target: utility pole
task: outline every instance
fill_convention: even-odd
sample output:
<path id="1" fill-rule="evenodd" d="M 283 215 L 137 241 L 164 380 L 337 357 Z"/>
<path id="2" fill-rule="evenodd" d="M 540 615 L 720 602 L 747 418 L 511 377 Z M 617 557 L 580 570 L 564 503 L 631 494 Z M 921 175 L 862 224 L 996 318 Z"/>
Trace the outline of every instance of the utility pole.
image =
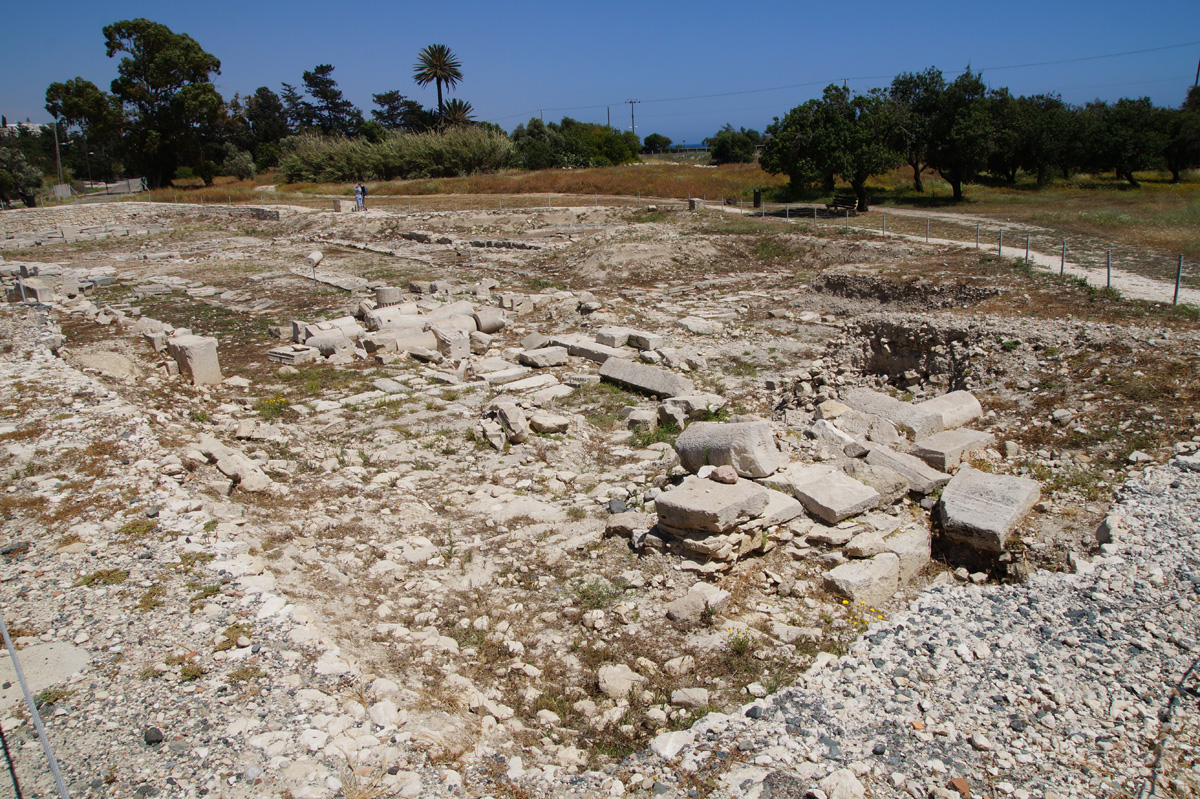
<path id="1" fill-rule="evenodd" d="M 59 185 L 64 182 L 59 149 L 59 142 L 57 134 L 58 118 L 55 116 L 53 128 L 55 145 L 56 163 Z"/>
<path id="2" fill-rule="evenodd" d="M 1200 59 L 1198 59 L 1198 63 L 1196 77 L 1194 83 L 1194 87 L 1200 86 Z"/>
<path id="3" fill-rule="evenodd" d="M 539 114 L 540 120 L 544 122 L 544 109 L 539 109 Z"/>
<path id="4" fill-rule="evenodd" d="M 634 108 L 635 104 L 640 103 L 640 100 L 629 100 L 625 101 L 631 106 L 631 130 L 636 136 L 636 127 L 634 113 Z"/>
<path id="5" fill-rule="evenodd" d="M 611 107 L 606 107 L 606 114 L 607 126 L 611 129 Z"/>

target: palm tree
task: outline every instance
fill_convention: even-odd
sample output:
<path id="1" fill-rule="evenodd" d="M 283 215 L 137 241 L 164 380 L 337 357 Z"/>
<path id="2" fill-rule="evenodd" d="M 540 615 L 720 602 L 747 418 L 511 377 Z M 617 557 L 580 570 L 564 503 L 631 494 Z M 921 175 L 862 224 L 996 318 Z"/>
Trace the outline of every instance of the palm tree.
<path id="1" fill-rule="evenodd" d="M 473 108 L 470 102 L 457 98 L 454 98 L 446 102 L 444 112 L 443 124 L 447 127 L 467 126 L 473 122 Z"/>
<path id="2" fill-rule="evenodd" d="M 447 46 L 442 44 L 432 44 L 420 51 L 414 69 L 414 80 L 421 86 L 426 86 L 432 82 L 436 85 L 438 97 L 439 119 L 444 117 L 442 85 L 452 88 L 462 79 L 461 64 L 457 58 Z"/>

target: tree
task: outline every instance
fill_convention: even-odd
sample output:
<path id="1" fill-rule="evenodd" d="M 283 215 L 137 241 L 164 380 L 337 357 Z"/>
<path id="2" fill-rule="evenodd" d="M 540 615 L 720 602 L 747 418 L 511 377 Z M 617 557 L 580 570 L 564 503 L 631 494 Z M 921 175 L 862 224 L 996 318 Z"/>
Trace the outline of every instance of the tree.
<path id="1" fill-rule="evenodd" d="M 870 210 L 866 182 L 870 177 L 886 171 L 902 161 L 902 155 L 893 145 L 892 130 L 895 124 L 894 104 L 883 90 L 873 90 L 867 94 L 852 95 L 847 88 L 832 83 L 825 89 L 821 100 L 812 100 L 792 110 L 782 121 L 777 118 L 767 129 L 769 139 L 760 161 L 763 169 L 774 174 L 787 173 L 795 186 L 809 184 L 835 174 L 850 184 L 855 193 L 858 211 Z"/>
<path id="2" fill-rule="evenodd" d="M 894 147 L 904 153 L 906 162 L 913 170 L 913 187 L 916 192 L 924 192 L 922 173 L 929 165 L 929 152 L 932 134 L 931 124 L 942 93 L 946 87 L 946 82 L 940 70 L 931 67 L 920 73 L 903 73 L 895 77 L 889 89 L 889 96 L 895 102 L 896 122 Z"/>
<path id="3" fill-rule="evenodd" d="M 42 173 L 28 163 L 23 153 L 16 149 L 4 147 L 0 149 L 0 199 L 6 204 L 12 204 L 11 196 L 15 195 L 28 207 L 35 207 L 36 199 L 34 192 L 42 183 Z"/>
<path id="4" fill-rule="evenodd" d="M 728 122 L 716 135 L 705 139 L 703 143 L 711 148 L 711 159 L 713 164 L 738 163 L 753 163 L 755 155 L 755 146 L 761 138 L 758 132 L 752 129 L 748 130 L 744 128 L 736 130 Z"/>
<path id="5" fill-rule="evenodd" d="M 1172 173 L 1172 183 L 1180 183 L 1182 171 L 1200 166 L 1200 88 L 1193 86 L 1189 90 L 1186 100 L 1179 109 L 1164 109 L 1166 119 L 1163 127 L 1166 133 L 1166 143 L 1164 149 L 1164 157 L 1168 170 Z"/>
<path id="6" fill-rule="evenodd" d="M 442 120 L 444 126 L 451 127 L 461 127 L 469 125 L 473 122 L 473 108 L 470 103 L 458 98 L 453 98 L 445 104 Z"/>
<path id="7" fill-rule="evenodd" d="M 1018 98 L 1013 97 L 1006 87 L 989 92 L 986 100 L 993 133 L 993 138 L 987 161 L 988 171 L 1001 178 L 1010 185 L 1015 185 L 1021 161 L 1022 128 L 1020 122 L 1022 108 Z"/>
<path id="8" fill-rule="evenodd" d="M 1036 175 L 1037 185 L 1042 186 L 1049 182 L 1052 168 L 1056 166 L 1065 169 L 1069 163 L 1069 144 L 1073 137 L 1074 125 L 1074 112 L 1064 104 L 1058 95 L 1042 94 L 1018 98 L 1018 110 L 1016 123 L 1020 132 L 1019 138 L 1018 155 L 1021 168 Z"/>
<path id="9" fill-rule="evenodd" d="M 301 74 L 307 94 L 315 101 L 310 106 L 312 110 L 312 118 L 316 125 L 323 133 L 347 136 L 356 132 L 363 119 L 361 111 L 345 98 L 332 76 L 335 67 L 329 64 L 323 64 Z"/>
<path id="10" fill-rule="evenodd" d="M 130 162 L 144 170 L 152 185 L 168 184 L 178 165 L 185 162 L 196 164 L 203 160 L 205 142 L 213 142 L 212 131 L 224 114 L 224 102 L 211 81 L 211 75 L 220 74 L 220 60 L 205 51 L 189 35 L 173 33 L 167 26 L 142 18 L 111 23 L 103 29 L 107 54 L 110 58 L 121 52 L 129 54 L 118 63 L 118 76 L 111 84 L 112 94 L 124 105 L 128 120 L 126 148 Z"/>
<path id="11" fill-rule="evenodd" d="M 659 152 L 669 150 L 672 144 L 672 140 L 664 135 L 653 133 L 645 137 L 643 144 L 643 152 Z"/>
<path id="12" fill-rule="evenodd" d="M 942 91 L 930 128 L 929 162 L 951 186 L 954 200 L 963 200 L 962 184 L 977 176 L 985 167 L 992 147 L 993 127 L 987 103 L 987 88 L 979 73 L 972 73 L 969 68 Z"/>
<path id="13" fill-rule="evenodd" d="M 1099 100 L 1088 104 L 1086 111 L 1092 122 L 1087 153 L 1091 168 L 1099 170 L 1111 170 L 1135 189 L 1140 186 L 1133 173 L 1161 162 L 1166 140 L 1166 132 L 1162 127 L 1163 120 L 1148 97 L 1136 99 L 1123 98 L 1111 105 Z"/>
<path id="14" fill-rule="evenodd" d="M 518 124 L 510 136 L 518 155 L 518 165 L 527 170 L 538 170 L 563 166 L 562 155 L 565 149 L 565 141 L 557 126 L 552 123 L 548 126 L 538 117 L 532 117 L 526 125 Z"/>
<path id="15" fill-rule="evenodd" d="M 46 92 L 46 110 L 57 120 L 61 120 L 68 128 L 68 140 L 73 146 L 65 149 L 64 160 L 76 174 L 107 180 L 114 176 L 115 156 L 119 153 L 125 120 L 120 103 L 112 96 L 102 91 L 93 83 L 79 76 L 63 83 L 51 83 Z M 70 134 L 69 128 L 78 128 L 78 136 Z"/>
<path id="16" fill-rule="evenodd" d="M 411 132 L 418 132 L 432 128 L 437 122 L 436 116 L 422 107 L 417 101 L 409 99 L 396 90 L 392 90 L 379 94 L 372 94 L 372 101 L 379 107 L 371 111 L 372 117 L 386 128 L 396 130 L 405 130 Z"/>
<path id="17" fill-rule="evenodd" d="M 461 63 L 448 47 L 442 44 L 431 44 L 420 51 L 414 67 L 414 81 L 422 87 L 434 82 L 437 89 L 439 120 L 444 120 L 445 112 L 442 87 L 444 83 L 449 88 L 453 88 L 462 80 Z"/>
<path id="18" fill-rule="evenodd" d="M 264 86 L 258 88 L 255 93 L 247 98 L 244 105 L 245 117 L 250 134 L 249 149 L 257 166 L 263 168 L 277 165 L 280 153 L 280 142 L 291 133 L 284 104 L 278 94 Z"/>
<path id="19" fill-rule="evenodd" d="M 281 86 L 281 100 L 290 129 L 297 132 L 316 126 L 316 112 L 314 106 L 307 100 L 302 92 L 293 85 L 285 82 Z"/>

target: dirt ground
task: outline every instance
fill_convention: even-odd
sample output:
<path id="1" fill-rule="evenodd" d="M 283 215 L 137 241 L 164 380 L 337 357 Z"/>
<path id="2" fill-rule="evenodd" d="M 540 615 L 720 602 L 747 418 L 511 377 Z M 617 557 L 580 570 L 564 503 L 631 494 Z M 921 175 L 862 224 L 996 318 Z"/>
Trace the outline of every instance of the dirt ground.
<path id="1" fill-rule="evenodd" d="M 610 765 L 657 733 L 786 684 L 821 651 L 841 652 L 865 624 L 863 614 L 826 591 L 822 550 L 776 546 L 711 579 L 733 596 L 723 614 L 689 630 L 670 624 L 662 609 L 701 578 L 670 551 L 635 552 L 626 538 L 604 536 L 606 518 L 615 507 L 638 509 L 679 475 L 668 438 L 631 434 L 621 416 L 626 407 L 654 408 L 653 400 L 603 384 L 584 382 L 570 395 L 531 403 L 570 417 L 570 429 L 496 451 L 479 434 L 479 421 L 495 394 L 470 376 L 404 359 L 384 364 L 370 358 L 284 370 L 267 359 L 274 329 L 351 314 L 374 285 L 408 287 L 411 281 L 499 282 L 493 293 L 537 294 L 542 300 L 495 335 L 488 356 L 512 356 L 527 334 L 586 333 L 617 325 L 661 333 L 695 364 L 687 370 L 699 388 L 725 397 L 729 414 L 769 419 L 793 459 L 818 458 L 804 431 L 813 419 L 814 396 L 801 388 L 821 375 L 818 392 L 865 384 L 911 400 L 967 388 L 980 399 L 996 446 L 971 461 L 977 468 L 1039 479 L 1043 500 L 1021 526 L 1015 554 L 998 563 L 967 562 L 935 540 L 935 560 L 908 593 L 962 565 L 996 580 L 1018 579 L 1029 568 L 1067 569 L 1069 554 L 1090 552 L 1114 488 L 1145 459 L 1163 460 L 1174 443 L 1197 435 L 1200 358 L 1195 311 L 1131 300 L 976 250 L 827 229 L 802 231 L 784 221 L 720 213 L 601 207 L 512 212 L 295 212 L 266 222 L 188 208 L 126 204 L 123 225 L 154 219 L 167 231 L 3 251 L 8 263 L 55 264 L 116 277 L 88 297 L 93 303 L 218 338 L 222 372 L 246 381 L 197 389 L 167 374 L 165 357 L 125 326 L 60 312 L 63 357 L 151 417 L 188 469 L 175 474 L 205 496 L 238 506 L 240 532 L 289 596 L 314 608 L 366 676 L 388 678 L 402 687 L 408 728 L 434 760 L 477 757 L 481 745 L 535 762 Z M 35 528 L 64 537 L 81 524 L 123 520 L 120 503 L 20 504 L 21 477 L 6 479 L 5 524 L 13 538 Z M 277 489 L 265 494 L 231 493 L 228 477 L 187 457 L 203 436 L 217 437 L 259 462 Z M 5 214 L 6 232 L 113 222 L 102 207 Z M 630 705 L 615 704 L 596 684 L 598 667 L 624 663 L 650 676 Z M 109 449 L 100 446 L 48 468 L 84 485 L 111 466 Z M 325 253 L 319 271 L 363 279 L 362 288 L 350 292 L 314 280 L 302 260 L 315 249 Z M 931 524 L 928 509 L 905 497 L 887 511 L 905 523 Z M 379 378 L 396 378 L 406 390 L 361 404 L 339 402 L 370 391 Z M 671 704 L 674 689 L 707 688 L 703 707 Z M 676 324 L 688 316 L 719 324 L 718 333 L 689 333 Z M 805 631 L 785 644 L 775 624 Z M 555 371 L 560 380 L 589 368 L 574 364 Z M 141 290 L 168 282 L 166 294 Z"/>

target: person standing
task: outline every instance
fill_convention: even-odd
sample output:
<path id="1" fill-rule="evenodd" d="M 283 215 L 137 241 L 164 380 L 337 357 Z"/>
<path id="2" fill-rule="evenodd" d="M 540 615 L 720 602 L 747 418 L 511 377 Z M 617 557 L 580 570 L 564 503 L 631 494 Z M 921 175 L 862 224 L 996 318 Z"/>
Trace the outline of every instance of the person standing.
<path id="1" fill-rule="evenodd" d="M 364 198 L 364 187 L 361 181 L 354 187 L 355 207 L 357 211 L 362 211 L 365 209 Z"/>
<path id="2" fill-rule="evenodd" d="M 361 193 L 360 210 L 365 210 L 365 203 L 367 196 L 368 192 L 367 188 L 364 183 L 360 181 L 359 185 L 361 189 Z"/>

